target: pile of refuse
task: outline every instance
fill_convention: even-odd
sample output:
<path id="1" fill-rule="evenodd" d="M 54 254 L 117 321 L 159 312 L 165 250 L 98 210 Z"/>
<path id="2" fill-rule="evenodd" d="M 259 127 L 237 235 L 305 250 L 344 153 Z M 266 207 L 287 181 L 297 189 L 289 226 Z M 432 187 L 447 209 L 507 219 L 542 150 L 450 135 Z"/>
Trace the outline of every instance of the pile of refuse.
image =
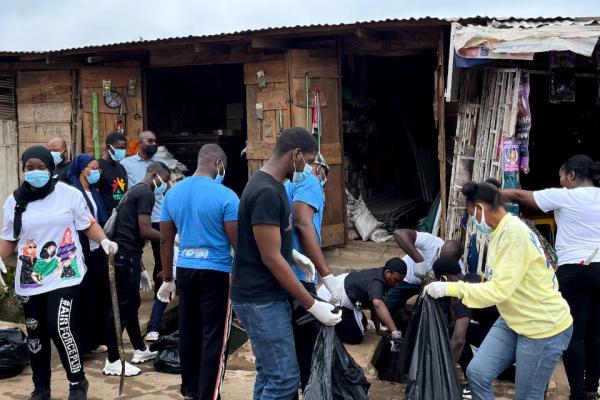
<path id="1" fill-rule="evenodd" d="M 393 239 L 393 235 L 390 235 L 387 230 L 382 228 L 382 223 L 375 218 L 368 208 L 361 195 L 357 200 L 346 188 L 346 205 L 349 224 L 348 229 L 348 237 L 351 241 L 360 238 L 364 241 L 371 240 L 378 243 L 385 242 Z"/>
<path id="2" fill-rule="evenodd" d="M 185 172 L 189 171 L 186 166 L 174 158 L 173 154 L 169 152 L 165 146 L 159 146 L 156 155 L 156 157 L 160 159 L 168 166 L 171 171 L 171 182 L 176 182 L 181 180 L 185 178 Z"/>

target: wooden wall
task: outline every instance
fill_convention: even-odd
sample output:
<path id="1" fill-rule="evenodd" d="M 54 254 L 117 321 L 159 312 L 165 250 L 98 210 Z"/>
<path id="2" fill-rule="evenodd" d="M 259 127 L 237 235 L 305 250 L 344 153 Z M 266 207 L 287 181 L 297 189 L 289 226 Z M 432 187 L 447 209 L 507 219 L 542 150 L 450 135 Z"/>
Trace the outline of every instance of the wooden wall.
<path id="1" fill-rule="evenodd" d="M 143 120 L 142 83 L 141 70 L 139 64 L 128 64 L 126 65 L 102 66 L 89 66 L 81 68 L 81 86 L 83 117 L 83 148 L 85 152 L 93 153 L 94 149 L 92 125 L 92 92 L 96 91 L 98 102 L 98 122 L 100 138 L 100 148 L 103 152 L 106 135 L 113 131 L 119 115 L 119 109 L 111 109 L 105 105 L 102 88 L 103 79 L 111 79 L 111 89 L 120 93 L 123 100 L 123 106 L 122 111 L 125 117 L 125 132 L 128 138 L 136 137 L 143 129 Z M 136 93 L 135 97 L 128 96 L 128 85 L 129 79 L 136 79 Z"/>

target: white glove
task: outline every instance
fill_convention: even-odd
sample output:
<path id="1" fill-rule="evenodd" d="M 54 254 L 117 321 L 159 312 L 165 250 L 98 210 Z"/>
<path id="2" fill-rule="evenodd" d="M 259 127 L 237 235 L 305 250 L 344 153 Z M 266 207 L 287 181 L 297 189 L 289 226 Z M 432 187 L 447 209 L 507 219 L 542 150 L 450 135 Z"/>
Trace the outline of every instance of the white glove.
<path id="1" fill-rule="evenodd" d="M 5 274 L 8 272 L 4 263 L 1 257 L 0 258 L 0 288 L 5 289 L 7 288 L 7 286 L 2 276 L 2 273 Z"/>
<path id="2" fill-rule="evenodd" d="M 176 290 L 175 281 L 170 281 L 172 282 L 163 282 L 157 293 L 157 298 L 161 301 L 165 303 L 169 303 L 175 296 Z"/>
<path id="3" fill-rule="evenodd" d="M 110 254 L 108 253 L 112 250 L 113 253 L 115 256 L 118 251 L 118 244 L 115 242 L 111 241 L 108 239 L 103 239 L 100 244 L 103 249 L 108 256 Z"/>
<path id="4" fill-rule="evenodd" d="M 424 295 L 426 294 L 435 299 L 437 299 L 448 296 L 447 295 L 447 283 L 445 282 L 432 282 L 424 287 L 423 294 Z"/>
<path id="5" fill-rule="evenodd" d="M 399 331 L 393 331 L 391 334 L 390 338 L 391 344 L 391 352 L 397 352 L 400 350 L 400 346 L 402 342 L 402 333 Z"/>
<path id="6" fill-rule="evenodd" d="M 153 282 L 150 278 L 146 270 L 142 270 L 141 273 L 140 286 L 140 290 L 143 291 L 151 291 L 153 288 Z"/>
<path id="7" fill-rule="evenodd" d="M 426 276 L 427 272 L 429 269 L 429 264 L 425 261 L 423 261 L 415 264 L 414 274 L 421 279 L 422 279 Z"/>
<path id="8" fill-rule="evenodd" d="M 306 277 L 308 282 L 313 282 L 316 273 L 314 264 L 309 258 L 297 251 L 297 250 L 293 249 L 292 256 L 294 264 L 303 272 Z"/>
<path id="9" fill-rule="evenodd" d="M 343 285 L 332 273 L 322 278 L 324 284 L 327 289 L 331 294 L 331 297 L 329 301 L 331 304 L 338 305 L 342 302 L 345 292 Z"/>
<path id="10" fill-rule="evenodd" d="M 341 309 L 336 313 L 333 312 L 335 307 L 331 304 L 321 301 L 315 300 L 313 306 L 307 310 L 311 314 L 319 321 L 323 324 L 329 326 L 333 326 L 340 322 L 342 318 L 342 313 Z"/>

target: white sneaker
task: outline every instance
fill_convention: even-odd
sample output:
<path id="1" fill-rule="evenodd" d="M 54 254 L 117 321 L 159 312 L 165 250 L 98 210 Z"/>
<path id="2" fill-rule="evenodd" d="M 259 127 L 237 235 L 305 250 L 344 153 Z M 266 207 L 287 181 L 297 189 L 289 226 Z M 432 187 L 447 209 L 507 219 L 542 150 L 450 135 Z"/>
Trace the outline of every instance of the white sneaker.
<path id="1" fill-rule="evenodd" d="M 114 361 L 116 362 L 110 363 L 107 358 L 105 364 L 105 368 L 104 366 L 103 372 L 105 375 L 120 376 L 122 369 L 121 370 L 122 365 L 120 360 Z M 139 375 L 142 370 L 134 366 L 127 362 L 125 362 L 125 376 L 129 377 Z"/>
<path id="2" fill-rule="evenodd" d="M 134 353 L 131 362 L 135 364 L 138 364 L 146 362 L 153 359 L 157 356 L 158 352 L 156 351 L 150 351 L 149 347 L 145 347 L 147 348 L 144 350 L 134 350 Z"/>
<path id="3" fill-rule="evenodd" d="M 148 332 L 144 338 L 145 341 L 148 341 L 153 342 L 158 340 L 160 335 L 159 332 L 155 331 L 150 331 L 152 332 Z"/>

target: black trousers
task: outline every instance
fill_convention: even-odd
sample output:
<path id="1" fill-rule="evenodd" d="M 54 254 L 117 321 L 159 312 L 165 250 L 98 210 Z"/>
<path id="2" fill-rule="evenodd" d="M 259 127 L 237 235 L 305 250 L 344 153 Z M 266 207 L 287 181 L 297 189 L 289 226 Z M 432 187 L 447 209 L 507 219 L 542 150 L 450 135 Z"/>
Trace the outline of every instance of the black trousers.
<path id="1" fill-rule="evenodd" d="M 106 329 L 110 307 L 110 296 L 108 276 L 107 260 L 104 252 L 101 247 L 92 252 L 82 244 L 84 251 L 85 263 L 87 271 L 81 284 L 80 301 L 80 308 L 82 312 L 80 316 L 81 322 L 81 351 L 85 354 L 95 349 L 100 345 L 106 344 Z"/>
<path id="2" fill-rule="evenodd" d="M 154 288 L 155 296 L 158 291 L 162 283 L 161 279 L 157 278 L 157 276 L 162 270 L 162 266 L 160 252 L 160 241 L 151 241 L 151 245 L 153 254 L 154 262 L 154 267 L 152 271 L 152 276 L 154 283 Z M 157 230 L 160 230 L 160 223 L 152 223 L 152 227 Z"/>
<path id="3" fill-rule="evenodd" d="M 583 266 L 576 264 L 561 265 L 558 269 L 556 275 L 558 279 L 560 291 L 570 307 L 574 321 L 573 328 L 573 335 L 569 346 L 563 355 L 563 359 L 571 391 L 571 400 L 587 399 L 587 392 L 596 392 L 598 388 L 598 383 L 600 376 L 600 263 L 593 263 L 588 266 Z"/>
<path id="4" fill-rule="evenodd" d="M 196 399 L 207 400 L 220 399 L 220 392 L 224 377 L 228 352 L 228 345 L 231 323 L 231 303 L 229 299 L 230 274 L 225 272 L 210 270 L 202 270 L 186 268 L 177 268 L 177 278 L 176 282 L 179 299 L 179 348 L 182 380 L 181 391 L 182 395 Z"/>
<path id="5" fill-rule="evenodd" d="M 301 387 L 303 391 L 307 384 L 310 377 L 311 364 L 313 351 L 320 328 L 321 324 L 318 322 L 310 322 L 303 325 L 297 325 L 296 320 L 308 314 L 305 308 L 296 302 L 290 300 L 292 311 L 292 326 L 294 335 L 296 352 L 300 373 L 301 383 Z M 316 288 L 314 284 L 305 282 L 301 282 L 308 292 L 316 296 Z"/>
<path id="6" fill-rule="evenodd" d="M 142 337 L 139 323 L 138 312 L 141 302 L 139 291 L 140 278 L 141 268 L 139 259 L 135 258 L 127 257 L 118 254 L 115 257 L 115 277 L 120 316 L 121 330 L 127 329 L 128 335 L 135 350 L 144 350 L 146 346 Z M 106 329 L 106 333 L 108 352 L 108 358 L 109 362 L 116 362 L 119 358 L 119 351 L 115 328 L 113 312 L 111 308 Z"/>
<path id="7" fill-rule="evenodd" d="M 30 359 L 33 375 L 33 380 L 35 387 L 50 387 L 51 375 L 51 354 L 50 339 L 54 342 L 69 381 L 73 383 L 81 381 L 85 376 L 79 348 L 79 322 L 78 318 L 79 312 L 78 299 L 80 288 L 77 284 L 76 286 L 58 289 L 46 293 L 22 298 L 22 302 L 26 321 Z"/>
<path id="8" fill-rule="evenodd" d="M 342 321 L 335 326 L 335 331 L 339 339 L 343 342 L 349 344 L 360 344 L 364 338 L 364 334 L 357 322 L 353 311 L 342 306 Z M 363 312 L 362 324 L 365 329 L 367 325 L 367 319 Z"/>

